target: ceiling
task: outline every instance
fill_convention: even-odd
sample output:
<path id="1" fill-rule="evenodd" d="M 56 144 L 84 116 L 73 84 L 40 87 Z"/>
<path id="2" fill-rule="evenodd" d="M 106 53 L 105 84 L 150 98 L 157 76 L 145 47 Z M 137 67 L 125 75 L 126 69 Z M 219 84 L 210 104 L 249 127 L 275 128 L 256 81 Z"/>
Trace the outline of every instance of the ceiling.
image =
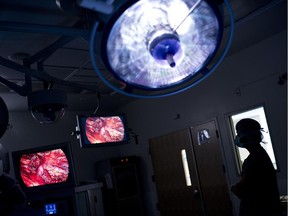
<path id="1" fill-rule="evenodd" d="M 100 37 L 107 20 L 117 12 L 117 8 L 125 1 L 121 0 L 109 1 L 94 1 L 100 3 L 113 2 L 114 10 L 111 14 L 107 14 L 78 7 L 75 0 L 43 0 L 39 1 L 29 0 L 2 0 L 0 10 L 0 95 L 6 103 L 9 110 L 27 110 L 27 80 L 31 79 L 32 91 L 48 88 L 60 89 L 68 93 L 68 110 L 80 110 L 95 109 L 100 101 L 100 109 L 114 110 L 136 99 L 118 93 L 106 86 L 94 70 L 91 64 L 89 52 L 89 37 L 94 21 L 100 21 L 98 33 Z M 287 28 L 287 0 L 230 0 L 235 19 L 235 35 L 228 55 L 232 54 L 246 48 Z M 96 61 L 100 70 L 105 71 L 98 54 Z M 114 76 L 105 73 L 106 79 L 114 81 Z M 227 21 L 226 30 L 230 29 Z M 119 88 L 125 87 L 118 83 Z"/>

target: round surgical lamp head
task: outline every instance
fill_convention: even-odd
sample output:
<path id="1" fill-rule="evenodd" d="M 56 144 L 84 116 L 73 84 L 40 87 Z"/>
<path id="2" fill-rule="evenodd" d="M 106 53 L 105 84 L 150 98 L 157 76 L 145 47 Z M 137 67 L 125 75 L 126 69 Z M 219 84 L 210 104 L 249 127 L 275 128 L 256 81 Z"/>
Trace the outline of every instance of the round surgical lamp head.
<path id="1" fill-rule="evenodd" d="M 140 0 L 133 4 L 125 7 L 121 14 L 118 13 L 110 19 L 103 34 L 102 41 L 101 53 L 103 61 L 108 71 L 112 73 L 116 79 L 125 84 L 130 89 L 138 89 L 151 92 L 167 90 L 172 91 L 181 89 L 181 86 L 190 85 L 197 81 L 200 78 L 209 74 L 206 66 L 211 62 L 219 47 L 222 38 L 223 28 L 223 20 L 221 16 L 219 5 L 212 4 L 213 1 L 203 0 L 169 0 L 165 1 L 149 0 Z M 93 58 L 94 46 L 90 50 L 93 67 Z"/>
<path id="2" fill-rule="evenodd" d="M 67 97 L 65 93 L 59 90 L 51 89 L 47 90 L 43 90 L 31 92 L 28 96 L 28 107 L 34 119 L 38 121 L 39 123 L 44 124 L 48 124 L 57 122 L 59 120 L 63 117 L 65 113 L 65 109 L 67 106 Z"/>

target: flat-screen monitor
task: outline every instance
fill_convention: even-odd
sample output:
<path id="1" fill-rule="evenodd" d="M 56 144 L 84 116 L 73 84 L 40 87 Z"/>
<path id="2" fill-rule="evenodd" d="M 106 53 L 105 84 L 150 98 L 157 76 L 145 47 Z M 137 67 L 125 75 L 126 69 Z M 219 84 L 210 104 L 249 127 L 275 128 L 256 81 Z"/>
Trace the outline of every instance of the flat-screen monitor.
<path id="1" fill-rule="evenodd" d="M 130 142 L 129 134 L 127 126 L 127 120 L 125 114 L 119 114 L 115 115 L 77 115 L 77 126 L 79 134 L 80 144 L 82 148 L 89 147 L 98 147 L 103 146 L 116 145 L 125 144 Z"/>
<path id="2" fill-rule="evenodd" d="M 17 151 L 12 152 L 12 158 L 14 166 L 15 176 L 24 191 L 28 192 L 33 191 L 58 188 L 72 187 L 76 185 L 76 180 L 71 148 L 69 141 L 62 143 L 44 146 Z"/>

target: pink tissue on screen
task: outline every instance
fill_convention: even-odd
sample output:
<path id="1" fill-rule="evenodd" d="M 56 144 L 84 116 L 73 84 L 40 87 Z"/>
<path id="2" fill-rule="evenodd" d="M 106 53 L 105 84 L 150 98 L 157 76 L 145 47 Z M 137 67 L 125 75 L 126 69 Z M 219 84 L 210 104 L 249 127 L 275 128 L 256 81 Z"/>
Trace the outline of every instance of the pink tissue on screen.
<path id="1" fill-rule="evenodd" d="M 68 178 L 69 172 L 69 165 L 68 160 L 65 154 L 62 149 L 58 149 L 54 150 L 29 154 L 23 155 L 20 160 L 20 168 L 21 176 L 23 181 L 27 187 L 40 186 L 57 183 L 66 182 Z"/>
<path id="2" fill-rule="evenodd" d="M 90 143 L 98 143 L 115 142 L 122 141 L 124 138 L 124 125 L 120 117 L 91 117 L 87 118 L 86 123 L 86 136 Z"/>

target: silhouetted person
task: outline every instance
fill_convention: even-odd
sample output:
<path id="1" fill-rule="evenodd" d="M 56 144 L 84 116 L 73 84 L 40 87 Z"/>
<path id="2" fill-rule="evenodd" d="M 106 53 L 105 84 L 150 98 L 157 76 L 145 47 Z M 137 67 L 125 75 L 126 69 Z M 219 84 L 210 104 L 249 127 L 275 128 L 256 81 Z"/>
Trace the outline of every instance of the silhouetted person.
<path id="1" fill-rule="evenodd" d="M 17 183 L 12 177 L 7 174 L 3 173 L 0 177 L 0 215 L 3 216 L 37 216 L 41 214 L 38 214 L 32 209 L 26 205 L 26 196 L 25 194 Z"/>
<path id="2" fill-rule="evenodd" d="M 266 151 L 260 144 L 263 138 L 261 131 L 262 130 L 260 124 L 256 121 L 252 119 L 241 119 L 236 125 L 237 135 L 235 139 L 235 144 L 239 147 L 246 148 L 250 154 L 244 161 L 242 168 L 241 179 L 239 183 L 231 187 L 231 191 L 240 199 L 240 216 L 270 216 L 279 215 L 280 207 L 280 200 L 275 169 Z"/>

